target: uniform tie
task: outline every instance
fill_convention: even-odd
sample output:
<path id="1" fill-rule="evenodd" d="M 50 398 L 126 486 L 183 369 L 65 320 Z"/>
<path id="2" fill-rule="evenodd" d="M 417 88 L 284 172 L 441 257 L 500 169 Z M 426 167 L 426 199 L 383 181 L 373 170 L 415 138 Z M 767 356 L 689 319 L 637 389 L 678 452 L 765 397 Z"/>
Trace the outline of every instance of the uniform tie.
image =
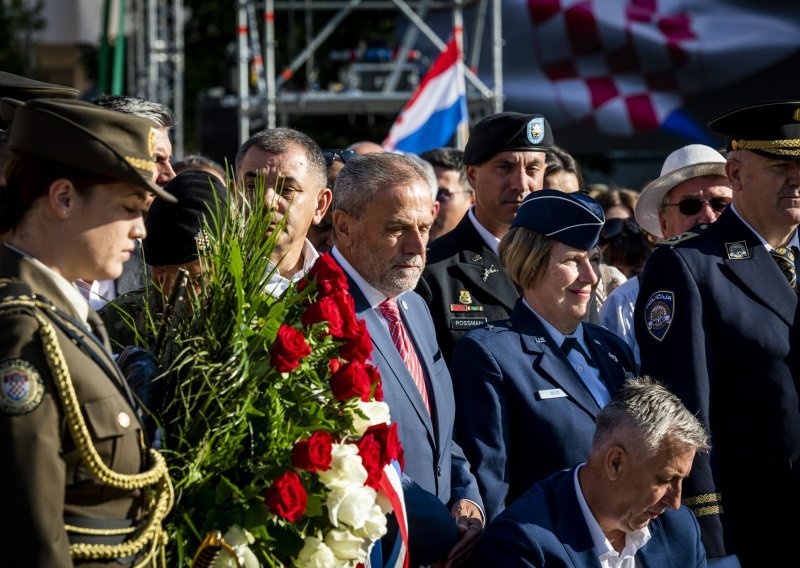
<path id="1" fill-rule="evenodd" d="M 566 358 L 572 350 L 578 351 L 584 358 L 588 365 L 595 367 L 594 363 L 590 357 L 579 343 L 577 338 L 573 337 L 567 336 L 561 346 L 561 350 Z"/>
<path id="2" fill-rule="evenodd" d="M 800 289 L 798 287 L 795 260 L 795 253 L 792 247 L 782 247 L 771 250 L 770 253 L 776 261 L 790 285 L 794 289 L 796 293 L 800 293 Z"/>
<path id="3" fill-rule="evenodd" d="M 378 307 L 388 323 L 390 334 L 394 343 L 410 374 L 422 398 L 426 408 L 430 414 L 429 399 L 424 374 L 414 346 L 411 342 L 401 317 L 396 299 L 390 298 L 381 303 Z"/>

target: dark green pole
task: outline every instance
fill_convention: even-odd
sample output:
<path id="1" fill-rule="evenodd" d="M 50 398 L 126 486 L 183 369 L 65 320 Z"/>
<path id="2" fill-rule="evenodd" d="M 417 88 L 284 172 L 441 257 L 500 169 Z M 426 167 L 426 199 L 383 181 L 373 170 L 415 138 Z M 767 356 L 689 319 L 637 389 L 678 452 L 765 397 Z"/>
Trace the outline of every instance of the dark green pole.
<path id="1" fill-rule="evenodd" d="M 110 14 L 110 6 L 111 0 L 104 0 L 102 28 L 100 42 L 100 49 L 98 61 L 98 88 L 101 93 L 108 93 L 109 85 L 109 67 L 110 51 L 108 39 L 108 33 Z"/>
<path id="2" fill-rule="evenodd" d="M 125 28 L 126 6 L 126 0 L 119 0 L 119 9 L 117 33 L 114 51 L 114 60 L 111 91 L 112 95 L 123 95 L 123 88 L 125 65 L 125 49 L 126 43 Z"/>

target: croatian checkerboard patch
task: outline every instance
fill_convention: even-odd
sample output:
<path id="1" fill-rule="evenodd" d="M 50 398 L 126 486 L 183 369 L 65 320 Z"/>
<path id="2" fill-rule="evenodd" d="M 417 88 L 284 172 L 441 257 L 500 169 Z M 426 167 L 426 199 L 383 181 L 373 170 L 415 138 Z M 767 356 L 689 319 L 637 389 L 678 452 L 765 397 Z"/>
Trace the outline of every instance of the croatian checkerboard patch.
<path id="1" fill-rule="evenodd" d="M 675 299 L 673 291 L 662 290 L 656 292 L 651 295 L 645 304 L 645 313 L 644 311 L 645 322 L 649 333 L 658 341 L 662 341 L 669 329 L 671 325 L 674 312 Z"/>
<path id="2" fill-rule="evenodd" d="M 44 385 L 40 374 L 33 364 L 22 359 L 11 359 L 0 362 L 0 412 L 11 415 L 18 415 L 25 414 L 36 408 L 42 401 L 44 393 Z"/>

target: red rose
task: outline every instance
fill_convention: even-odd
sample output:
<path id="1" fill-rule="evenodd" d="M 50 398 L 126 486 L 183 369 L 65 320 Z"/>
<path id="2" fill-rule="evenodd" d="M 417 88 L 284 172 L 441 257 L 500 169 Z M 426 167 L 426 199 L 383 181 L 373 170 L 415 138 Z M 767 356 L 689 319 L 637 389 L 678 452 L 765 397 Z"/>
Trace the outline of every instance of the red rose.
<path id="1" fill-rule="evenodd" d="M 307 275 L 298 286 L 298 290 L 302 291 L 309 285 L 311 280 L 316 280 L 316 285 L 317 297 L 320 298 L 339 292 L 348 288 L 345 274 L 330 254 L 325 254 L 318 258 Z"/>
<path id="2" fill-rule="evenodd" d="M 341 337 L 344 325 L 344 321 L 340 310 L 339 305 L 334 296 L 327 296 L 316 302 L 310 304 L 301 317 L 302 324 L 307 327 L 319 322 L 328 322 L 329 333 L 335 337 Z"/>
<path id="3" fill-rule="evenodd" d="M 268 508 L 274 515 L 282 517 L 292 522 L 296 522 L 304 513 L 306 509 L 307 499 L 307 494 L 303 486 L 297 473 L 293 471 L 287 471 L 274 481 L 266 491 L 264 495 L 265 503 Z"/>
<path id="4" fill-rule="evenodd" d="M 355 327 L 350 329 L 345 328 L 346 337 L 343 344 L 340 348 L 340 355 L 343 359 L 350 360 L 356 360 L 363 363 L 371 356 L 372 350 L 372 342 L 366 324 L 363 320 L 356 320 Z"/>
<path id="5" fill-rule="evenodd" d="M 390 425 L 384 424 L 372 425 L 363 436 L 373 435 L 382 448 L 381 461 L 385 464 L 397 459 L 403 468 L 404 462 L 403 456 L 404 452 L 400 441 L 396 422 Z"/>
<path id="6" fill-rule="evenodd" d="M 371 390 L 370 377 L 361 362 L 354 361 L 343 364 L 338 359 L 330 359 L 329 364 L 332 372 L 331 381 L 331 387 L 334 395 L 338 400 L 342 401 L 357 397 L 366 402 L 370 400 L 370 394 Z"/>
<path id="7" fill-rule="evenodd" d="M 356 316 L 353 297 L 346 291 L 341 291 L 343 292 L 330 296 L 336 301 L 343 323 L 341 335 L 337 336 L 340 338 L 349 338 L 354 336 L 360 332 L 359 324 L 360 320 Z"/>
<path id="8" fill-rule="evenodd" d="M 293 466 L 296 468 L 315 472 L 324 471 L 330 468 L 332 460 L 331 449 L 332 449 L 333 437 L 329 432 L 320 430 L 316 432 L 308 439 L 298 441 L 293 448 L 291 457 Z"/>
<path id="9" fill-rule="evenodd" d="M 300 365 L 299 360 L 304 357 L 308 356 L 311 352 L 311 347 L 307 344 L 303 333 L 288 325 L 282 325 L 279 330 L 270 351 L 270 360 L 272 365 L 280 372 L 287 372 L 296 368 Z"/>
<path id="10" fill-rule="evenodd" d="M 365 434 L 358 443 L 359 453 L 362 463 L 368 474 L 368 478 L 364 483 L 378 492 L 382 469 L 385 464 L 381 461 L 382 448 L 380 444 L 376 439 L 374 435 Z"/>
<path id="11" fill-rule="evenodd" d="M 365 364 L 364 366 L 366 371 L 370 378 L 370 383 L 373 387 L 373 396 L 376 401 L 383 401 L 384 397 L 380 372 L 376 367 L 370 364 Z"/>

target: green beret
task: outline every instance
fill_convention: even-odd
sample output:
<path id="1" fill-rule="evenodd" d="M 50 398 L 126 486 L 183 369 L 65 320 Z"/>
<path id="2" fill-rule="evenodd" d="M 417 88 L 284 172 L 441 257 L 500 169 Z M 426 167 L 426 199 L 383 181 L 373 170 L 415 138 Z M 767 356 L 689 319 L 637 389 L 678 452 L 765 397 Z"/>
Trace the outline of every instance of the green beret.
<path id="1" fill-rule="evenodd" d="M 61 98 L 76 99 L 79 95 L 79 91 L 73 88 L 60 85 L 46 83 L 5 72 L 0 71 L 0 99 L 5 98 L 10 98 L 25 101 L 35 98 Z M 9 123 L 0 117 L 0 129 L 6 128 Z"/>
<path id="2" fill-rule="evenodd" d="M 742 149 L 752 151 L 763 156 L 781 160 L 800 160 L 800 101 L 777 101 L 746 106 L 728 112 L 712 120 L 708 125 L 711 131 L 726 137 L 726 147 L 728 151 Z"/>
<path id="3" fill-rule="evenodd" d="M 472 129 L 464 151 L 463 164 L 468 165 L 478 165 L 483 163 L 499 153 L 509 151 L 537 151 L 542 152 L 554 145 L 552 131 L 547 121 L 542 115 L 534 114 L 529 115 L 513 112 L 495 113 L 479 121 Z"/>
<path id="4" fill-rule="evenodd" d="M 153 182 L 156 169 L 156 158 L 154 150 L 157 124 L 151 120 L 137 116 L 109 110 L 85 102 L 66 99 L 32 99 L 24 104 L 8 99 L 2 99 L 2 114 L 11 118 L 8 147 L 13 151 L 21 152 L 58 162 L 145 188 L 165 200 L 174 202 L 175 198 Z"/>

